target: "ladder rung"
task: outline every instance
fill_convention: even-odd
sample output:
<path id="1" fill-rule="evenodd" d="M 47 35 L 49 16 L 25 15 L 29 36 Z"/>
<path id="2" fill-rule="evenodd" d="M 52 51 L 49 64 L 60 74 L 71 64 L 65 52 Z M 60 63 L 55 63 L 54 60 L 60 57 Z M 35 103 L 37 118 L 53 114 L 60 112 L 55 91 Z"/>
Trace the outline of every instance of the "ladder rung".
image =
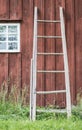
<path id="1" fill-rule="evenodd" d="M 38 73 L 64 73 L 66 71 L 62 70 L 58 70 L 60 71 L 56 70 L 37 70 Z"/>
<path id="2" fill-rule="evenodd" d="M 66 113 L 68 111 L 65 109 L 47 109 L 49 110 L 45 109 L 44 110 L 40 109 L 37 109 L 37 112 L 45 112 L 54 113 L 52 112 L 57 113 Z"/>
<path id="3" fill-rule="evenodd" d="M 54 91 L 37 91 L 36 94 L 49 94 L 62 93 L 66 93 L 66 90 L 56 90 Z"/>
<path id="4" fill-rule="evenodd" d="M 37 38 L 62 38 L 62 36 L 42 36 L 38 35 Z"/>
<path id="5" fill-rule="evenodd" d="M 37 20 L 38 22 L 42 22 L 51 23 L 60 23 L 60 20 Z"/>
<path id="6" fill-rule="evenodd" d="M 39 55 L 63 55 L 65 53 L 36 53 Z"/>

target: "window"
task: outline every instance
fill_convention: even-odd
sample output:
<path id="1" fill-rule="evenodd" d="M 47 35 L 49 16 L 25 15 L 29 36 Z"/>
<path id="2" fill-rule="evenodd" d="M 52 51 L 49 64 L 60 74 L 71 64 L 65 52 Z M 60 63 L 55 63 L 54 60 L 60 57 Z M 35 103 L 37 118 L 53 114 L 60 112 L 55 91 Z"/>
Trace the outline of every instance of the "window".
<path id="1" fill-rule="evenodd" d="M 12 52 L 10 53 L 15 52 L 20 52 L 20 24 L 19 23 L 13 24 L 15 23 L 6 23 L 8 24 L 4 23 L 5 24 L 0 23 L 0 52 Z"/>

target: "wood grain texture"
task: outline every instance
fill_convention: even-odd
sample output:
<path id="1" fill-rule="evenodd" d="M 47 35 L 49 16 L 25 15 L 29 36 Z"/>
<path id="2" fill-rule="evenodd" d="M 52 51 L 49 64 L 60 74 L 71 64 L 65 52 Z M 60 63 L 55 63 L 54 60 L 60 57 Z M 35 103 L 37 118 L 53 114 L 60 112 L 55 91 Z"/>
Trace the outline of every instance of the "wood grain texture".
<path id="1" fill-rule="evenodd" d="M 49 1 L 48 3 L 47 0 L 45 0 L 45 19 L 48 20 L 54 20 L 55 18 L 55 1 L 53 0 Z M 50 73 L 46 73 L 45 76 L 45 90 L 48 91 L 52 90 L 52 92 L 55 88 L 55 74 Z M 55 57 L 53 56 L 48 56 L 50 55 L 46 56 L 45 56 L 44 60 L 45 62 L 44 66 L 44 70 L 55 70 Z M 55 40 L 53 39 L 47 38 L 49 39 L 45 39 L 45 52 L 49 53 L 54 52 L 55 52 Z M 50 23 L 46 23 L 48 24 L 45 24 L 45 29 L 44 27 L 45 31 L 45 35 L 48 36 L 54 36 L 55 34 L 55 24 Z M 54 94 L 52 95 L 51 96 L 50 94 L 46 96 L 45 94 L 45 105 L 49 105 L 54 104 L 55 106 L 55 96 Z"/>
<path id="2" fill-rule="evenodd" d="M 27 100 L 29 103 L 29 97 L 30 81 L 30 63 L 32 55 L 32 46 L 33 42 L 32 44 L 33 32 L 33 1 L 31 0 L 24 0 L 23 3 L 23 20 L 21 24 L 21 63 L 22 69 L 21 67 L 22 71 L 21 69 L 22 76 L 21 77 L 22 87 L 21 85 L 22 89 L 27 88 L 28 92 L 27 93 Z"/>
<path id="3" fill-rule="evenodd" d="M 81 0 L 51 0 L 50 1 L 46 0 L 0 0 L 0 22 L 7 22 L 5 21 L 13 22 L 11 21 L 17 22 L 21 19 L 21 52 L 18 54 L 0 54 L 0 86 L 4 81 L 5 79 L 6 81 L 11 74 L 12 71 L 11 81 L 11 85 L 12 84 L 16 82 L 17 86 L 20 86 L 20 89 L 24 87 L 26 85 L 28 89 L 28 93 L 29 93 L 30 83 L 30 63 L 32 55 L 33 49 L 33 29 L 34 7 L 37 6 L 38 8 L 38 18 L 41 19 L 59 19 L 59 7 L 62 6 L 64 7 L 64 11 L 66 28 L 67 48 L 68 52 L 69 66 L 71 87 L 71 91 L 72 103 L 75 104 L 76 102 L 76 98 L 77 94 L 82 88 L 82 79 L 81 81 L 82 73 L 82 57 L 82 26 L 82 10 L 81 6 L 82 4 Z M 54 74 L 44 74 L 40 73 L 37 77 L 37 89 L 40 90 L 46 90 L 61 89 L 65 87 L 64 80 L 64 75 Z M 49 69 L 47 70 L 54 69 L 63 69 L 63 60 L 61 56 L 53 57 L 55 56 L 38 56 L 38 68 L 41 69 Z M 57 52 L 61 52 L 62 50 L 61 44 L 61 40 L 47 39 L 43 40 L 45 39 L 40 38 L 38 41 L 38 51 L 43 52 L 52 52 L 56 51 Z M 38 25 L 38 34 L 43 35 L 60 35 L 60 29 L 59 24 L 47 23 L 48 24 L 40 23 Z M 59 95 L 48 95 L 48 99 L 46 100 L 45 101 L 46 96 L 37 96 L 38 101 L 37 102 L 38 105 L 48 105 L 53 103 L 54 105 L 58 104 L 56 105 L 64 106 L 64 104 L 66 104 L 61 101 L 65 101 L 65 95 L 62 96 L 61 94 Z M 15 79 L 19 80 L 18 81 L 18 85 L 17 83 Z M 28 103 L 29 101 L 29 97 L 28 99 Z M 56 100 L 57 97 L 57 102 Z"/>
<path id="4" fill-rule="evenodd" d="M 5 81 L 7 85 L 8 77 L 8 58 L 6 54 L 0 54 L 0 78 L 1 76 L 0 81 L 0 89 L 1 87 Z"/>
<path id="5" fill-rule="evenodd" d="M 10 20 L 22 20 L 22 0 L 10 0 L 10 13 L 9 11 L 10 15 Z"/>
<path id="6" fill-rule="evenodd" d="M 76 78 L 76 92 L 77 90 L 76 95 L 77 97 L 77 94 L 82 94 L 82 85 L 81 87 L 82 81 L 82 77 L 81 79 L 82 75 L 82 20 L 79 16 L 78 18 L 78 6 L 77 8 L 78 4 L 77 6 L 78 1 L 76 0 L 75 1 L 75 7 L 76 11 L 75 16 L 75 38 L 76 42 L 75 40 L 75 45 L 76 49 L 75 47 L 76 52 L 75 50 L 76 58 L 76 69 L 75 67 L 76 71 L 76 76 L 75 74 Z M 79 97 L 80 99 L 81 101 L 81 97 Z"/>
<path id="7" fill-rule="evenodd" d="M 21 59 L 20 54 L 9 54 L 8 58 L 9 60 L 8 69 L 10 70 L 8 71 L 9 75 L 10 82 L 9 85 L 9 90 L 12 89 L 10 88 L 15 86 L 18 90 L 22 91 L 21 90 Z M 12 61 L 13 58 L 13 63 Z"/>
<path id="8" fill-rule="evenodd" d="M 64 74 L 56 74 L 56 88 L 57 90 L 61 89 L 65 89 L 65 78 Z M 56 59 L 56 70 L 64 70 L 64 61 L 63 56 L 57 56 Z M 56 104 L 57 106 L 61 106 L 61 107 L 65 106 L 65 95 L 63 94 L 57 94 L 56 97 Z M 60 20 L 58 19 L 60 19 L 59 8 L 61 5 L 65 10 L 65 6 L 64 3 L 65 5 L 65 0 L 59 1 L 61 0 L 56 0 L 56 19 Z M 62 47 L 62 40 L 61 39 L 57 39 L 56 42 L 56 52 L 60 53 L 63 52 Z M 56 35 L 61 35 L 61 31 L 60 24 L 57 24 L 56 27 Z"/>
<path id="9" fill-rule="evenodd" d="M 75 103 L 75 95 L 76 91 L 75 78 L 75 28 L 74 30 L 75 25 L 75 21 L 74 14 L 75 16 L 74 11 L 74 1 L 69 0 L 71 1 L 69 2 L 70 1 L 66 1 L 65 17 L 66 27 L 66 31 L 67 45 L 68 55 L 69 69 L 70 79 L 70 83 L 71 97 L 72 103 L 76 104 Z"/>
<path id="10" fill-rule="evenodd" d="M 78 0 L 80 1 L 76 1 L 76 5 L 78 5 L 77 8 L 76 14 L 78 18 L 82 18 L 82 0 Z"/>
<path id="11" fill-rule="evenodd" d="M 9 0 L 0 0 L 0 20 L 5 20 L 9 19 Z"/>
<path id="12" fill-rule="evenodd" d="M 34 1 L 34 7 L 37 6 L 38 10 L 38 19 L 44 19 L 44 8 L 45 10 L 44 5 L 45 1 L 35 0 Z M 37 90 L 44 90 L 45 88 L 45 83 L 44 74 L 40 73 L 38 74 L 37 75 Z M 38 57 L 37 62 L 37 69 L 44 69 L 44 56 L 38 56 L 37 59 Z M 44 39 L 38 39 L 38 52 L 44 52 L 44 43 L 45 45 Z M 37 103 L 37 105 L 41 105 L 40 106 L 45 104 L 44 95 L 43 96 L 41 95 L 37 95 L 37 100 L 38 98 Z M 42 23 L 38 23 L 38 35 L 44 35 L 44 24 Z"/>

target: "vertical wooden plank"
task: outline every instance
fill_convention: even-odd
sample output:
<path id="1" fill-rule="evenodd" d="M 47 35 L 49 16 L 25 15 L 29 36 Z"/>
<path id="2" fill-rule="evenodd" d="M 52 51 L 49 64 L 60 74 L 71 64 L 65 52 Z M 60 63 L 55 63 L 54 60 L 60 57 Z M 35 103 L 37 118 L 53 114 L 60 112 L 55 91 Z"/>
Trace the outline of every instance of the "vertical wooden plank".
<path id="1" fill-rule="evenodd" d="M 78 7 L 77 8 L 76 14 L 78 18 L 82 18 L 82 1 L 80 0 L 78 1 L 76 1 Z M 76 6 L 75 7 L 76 9 Z"/>
<path id="2" fill-rule="evenodd" d="M 0 20 L 5 20 L 9 19 L 9 0 L 0 0 Z"/>
<path id="3" fill-rule="evenodd" d="M 56 20 L 56 0 L 51 0 L 51 12 L 50 16 L 51 14 L 50 19 L 52 20 Z M 49 89 L 51 91 L 56 90 L 56 77 L 55 73 L 51 73 L 51 79 Z M 51 60 L 50 62 L 51 66 L 52 71 L 53 70 L 56 70 L 56 56 L 49 56 Z M 51 39 L 51 43 L 48 44 L 51 44 L 51 48 L 50 52 L 53 53 L 57 52 L 56 51 L 56 40 L 55 39 Z M 57 105 L 55 104 L 56 102 L 55 103 L 56 99 L 56 95 L 55 94 L 51 94 L 50 97 L 50 104 L 53 106 Z M 51 35 L 54 36 L 56 35 L 56 23 L 51 23 Z"/>
<path id="4" fill-rule="evenodd" d="M 22 20 L 22 0 L 10 0 L 10 20 Z"/>
<path id="5" fill-rule="evenodd" d="M 56 74 L 56 90 L 60 90 L 65 89 L 65 78 L 64 73 L 62 74 Z M 65 107 L 65 94 L 56 94 L 56 103 L 57 107 Z M 57 56 L 56 59 L 56 70 L 63 70 L 64 68 L 63 56 Z M 65 0 L 59 1 L 61 0 L 56 0 L 56 19 L 59 20 L 60 18 L 59 13 L 60 15 L 59 11 L 59 7 L 61 6 L 65 8 Z M 61 53 L 63 51 L 62 48 L 62 40 L 60 39 L 56 39 L 56 52 Z M 60 24 L 56 24 L 56 35 L 61 35 L 61 31 Z"/>
<path id="6" fill-rule="evenodd" d="M 51 6 L 52 8 L 51 1 L 47 2 L 47 0 L 45 0 L 45 19 L 50 20 L 51 20 L 51 12 L 52 14 L 51 10 L 52 12 Z M 51 90 L 51 73 L 45 73 L 45 89 L 46 91 Z M 52 70 L 52 67 L 51 60 L 50 56 L 45 56 L 45 63 L 44 70 Z M 50 53 L 51 51 L 51 43 L 52 39 L 48 39 L 50 38 L 46 39 L 45 40 L 45 52 L 49 53 L 48 52 Z M 51 23 L 45 23 L 45 35 L 47 36 L 51 36 L 52 35 L 51 32 Z M 45 95 L 45 106 L 50 106 L 50 102 L 51 96 L 49 93 L 49 95 Z"/>
<path id="7" fill-rule="evenodd" d="M 9 74 L 9 92 L 10 94 L 12 90 L 12 88 L 15 96 L 15 98 L 14 99 L 11 97 L 12 98 L 11 100 L 12 102 L 12 99 L 15 100 L 13 102 L 18 102 L 20 97 L 21 91 L 21 55 L 19 54 L 9 54 L 8 59 L 9 57 L 9 63 L 8 67 L 9 71 L 8 70 Z"/>
<path id="8" fill-rule="evenodd" d="M 15 93 L 16 95 L 16 100 L 18 101 L 20 97 L 21 93 L 21 75 L 22 77 L 21 72 L 21 53 L 16 53 L 18 54 L 15 53 L 13 54 L 8 54 L 8 62 L 9 60 L 8 67 L 8 75 L 10 76 L 8 76 L 10 80 L 9 85 L 9 91 L 10 93 L 12 89 L 16 89 Z M 21 20 L 22 16 L 22 1 L 10 0 L 9 3 L 10 1 L 9 6 L 10 4 L 9 20 Z M 21 36 L 19 37 L 21 38 Z M 21 41 L 21 39 L 19 40 Z"/>
<path id="9" fill-rule="evenodd" d="M 8 75 L 8 55 L 6 54 L 0 54 L 0 89 L 2 85 L 5 81 L 7 85 Z"/>
<path id="10" fill-rule="evenodd" d="M 34 7 L 37 6 L 38 10 L 38 19 L 44 19 L 44 2 L 46 1 L 35 0 L 34 3 Z M 44 90 L 45 85 L 44 82 L 44 74 L 40 73 L 38 74 L 37 75 L 37 90 Z M 44 69 L 44 56 L 38 56 L 37 63 L 37 69 Z M 44 52 L 44 39 L 38 39 L 38 50 L 37 48 L 38 52 Z M 41 106 L 44 105 L 44 95 L 37 95 L 37 105 Z M 38 34 L 43 35 L 44 35 L 44 24 L 42 23 L 38 23 Z"/>
<path id="11" fill-rule="evenodd" d="M 4 97 L 4 101 L 6 100 L 8 94 L 8 55 L 7 54 L 0 54 L 0 94 L 2 98 L 0 98 L 1 101 L 3 98 Z M 4 93 L 6 94 L 4 95 Z M 4 96 L 5 96 L 5 97 Z"/>
<path id="12" fill-rule="evenodd" d="M 22 62 L 21 60 L 22 64 L 22 89 L 23 89 L 27 88 L 28 92 L 27 93 L 27 99 L 26 99 L 29 103 L 29 98 L 30 82 L 30 63 L 32 55 L 32 51 L 33 47 L 32 49 L 33 39 L 32 40 L 33 36 L 33 0 L 24 0 L 23 3 L 23 20 L 21 24 L 21 52 L 22 56 L 21 54 Z"/>
<path id="13" fill-rule="evenodd" d="M 80 5 L 81 4 L 82 6 L 82 1 L 75 0 L 75 48 L 76 62 L 76 91 L 77 95 L 76 96 L 78 100 L 77 103 L 80 103 L 81 99 L 82 91 L 82 77 L 81 79 L 82 75 L 82 18 L 81 13 L 77 10 L 80 10 L 81 12 L 82 9 Z"/>
<path id="14" fill-rule="evenodd" d="M 49 1 L 45 0 L 45 19 L 48 20 L 54 20 L 55 18 L 55 9 L 56 1 L 53 0 Z M 55 74 L 50 73 L 46 73 L 45 76 L 45 85 L 46 89 L 44 90 L 49 91 L 47 90 L 51 91 L 55 90 Z M 51 56 L 47 55 L 49 56 L 45 56 L 44 60 L 45 62 L 44 70 L 55 70 L 55 56 Z M 50 53 L 55 52 L 55 39 L 51 39 L 47 38 L 49 39 L 45 39 L 45 46 L 44 44 L 45 48 L 45 52 Z M 44 27 L 45 31 L 45 35 L 48 36 L 54 36 L 55 34 L 55 23 L 45 23 L 45 29 Z M 55 105 L 55 94 L 52 95 L 48 94 L 50 95 L 45 95 L 45 105 L 51 106 L 49 105 Z"/>
<path id="15" fill-rule="evenodd" d="M 74 1 L 69 0 L 71 1 L 66 0 L 66 4 L 65 15 L 66 27 L 67 45 L 68 52 L 68 56 L 69 60 L 68 58 L 69 67 L 70 81 L 71 85 L 70 83 L 71 87 L 70 85 L 71 93 L 71 100 L 74 105 L 76 101 L 75 100 L 76 97 L 75 96 L 76 91 L 75 76 L 75 41 L 74 34 L 75 36 L 75 31 L 74 26 L 75 28 L 75 24 L 74 20 L 75 22 L 74 14 L 75 16 L 74 11 Z"/>

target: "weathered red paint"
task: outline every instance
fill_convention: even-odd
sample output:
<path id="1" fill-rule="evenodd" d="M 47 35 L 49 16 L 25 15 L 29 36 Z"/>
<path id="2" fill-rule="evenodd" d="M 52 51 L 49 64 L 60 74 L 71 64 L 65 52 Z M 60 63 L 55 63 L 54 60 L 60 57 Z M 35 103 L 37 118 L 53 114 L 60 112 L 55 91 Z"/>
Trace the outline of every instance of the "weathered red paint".
<path id="1" fill-rule="evenodd" d="M 5 20 L 9 19 L 9 0 L 0 0 L 0 20 Z"/>
<path id="2" fill-rule="evenodd" d="M 76 98 L 77 94 L 78 93 L 80 88 L 82 88 L 82 78 L 81 80 L 82 74 L 81 64 L 82 62 L 82 50 L 81 52 L 82 46 L 82 7 L 82 1 L 80 0 L 50 0 L 0 0 L 0 22 L 12 22 L 10 21 L 16 22 L 20 22 L 21 28 L 21 52 L 17 54 L 0 54 L 0 85 L 11 76 L 10 80 L 11 79 L 9 87 L 11 87 L 12 84 L 16 84 L 19 89 L 23 88 L 26 85 L 29 91 L 30 85 L 30 63 L 32 55 L 33 47 L 33 20 L 34 14 L 33 16 L 34 11 L 34 7 L 37 6 L 38 8 L 38 18 L 41 19 L 59 19 L 59 6 L 63 6 L 64 10 L 66 29 L 67 45 L 69 64 L 70 77 L 71 87 L 70 85 L 71 91 L 71 99 L 73 104 L 77 103 L 76 102 Z M 37 89 L 41 90 L 45 90 L 62 89 L 65 87 L 64 75 L 54 74 L 43 74 L 39 73 L 37 79 Z M 55 56 L 38 56 L 38 68 L 41 69 L 63 69 L 63 61 L 61 56 L 53 57 Z M 44 40 L 45 39 L 39 39 L 38 42 L 38 50 L 41 52 L 45 51 L 48 52 L 52 52 L 57 51 L 55 52 L 60 52 L 62 51 L 61 44 L 61 40 L 48 39 Z M 47 102 L 46 100 L 46 96 L 37 96 L 38 101 L 38 105 L 49 105 L 49 103 L 52 103 L 58 105 L 64 106 L 65 104 L 65 95 L 60 94 L 56 95 L 53 94 L 52 96 L 50 95 L 47 96 Z M 38 26 L 38 34 L 45 35 L 60 35 L 60 29 L 59 24 L 55 24 L 51 23 L 52 24 L 46 23 L 48 24 L 39 23 Z"/>

